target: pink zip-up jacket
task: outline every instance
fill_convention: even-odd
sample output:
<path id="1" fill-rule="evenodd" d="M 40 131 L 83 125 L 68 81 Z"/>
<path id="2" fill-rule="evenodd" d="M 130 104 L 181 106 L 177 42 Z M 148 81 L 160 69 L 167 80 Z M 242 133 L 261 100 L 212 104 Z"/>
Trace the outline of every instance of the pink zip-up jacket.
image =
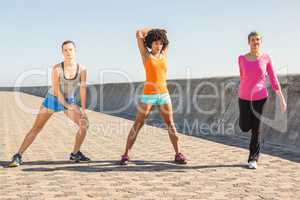
<path id="1" fill-rule="evenodd" d="M 252 101 L 264 99 L 264 98 L 268 97 L 268 92 L 266 86 L 266 76 L 268 74 L 272 89 L 275 91 L 280 90 L 280 85 L 276 75 L 274 71 L 271 59 L 268 54 L 263 54 L 256 60 L 249 60 L 243 55 L 239 56 L 238 60 L 239 66 L 240 76 L 239 97 L 240 99 Z"/>

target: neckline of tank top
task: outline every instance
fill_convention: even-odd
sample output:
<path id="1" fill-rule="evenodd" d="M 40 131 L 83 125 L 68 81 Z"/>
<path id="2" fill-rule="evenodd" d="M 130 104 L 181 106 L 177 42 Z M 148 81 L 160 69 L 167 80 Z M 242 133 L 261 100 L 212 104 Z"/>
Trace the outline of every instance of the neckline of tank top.
<path id="1" fill-rule="evenodd" d="M 79 66 L 80 65 L 76 64 L 77 67 L 75 76 L 72 78 L 68 79 L 65 77 L 64 68 L 64 62 L 61 63 L 61 64 L 63 72 L 63 78 L 66 80 L 75 80 L 77 78 L 79 70 Z"/>
<path id="2" fill-rule="evenodd" d="M 251 60 L 247 59 L 246 55 L 248 54 L 243 55 L 244 59 L 248 62 L 256 62 L 263 58 L 265 55 L 265 53 L 262 53 L 259 57 L 254 60 Z"/>
<path id="3" fill-rule="evenodd" d="M 149 55 L 150 56 L 146 59 L 145 66 L 149 61 L 150 63 L 152 59 L 153 60 L 156 62 L 161 62 L 167 58 L 164 56 L 163 57 L 159 59 L 153 58 L 153 56 Z"/>
<path id="4" fill-rule="evenodd" d="M 165 56 L 162 54 L 160 54 L 160 58 L 158 58 L 154 57 L 151 53 L 149 53 L 149 57 L 153 59 L 154 60 L 159 61 L 165 59 Z"/>

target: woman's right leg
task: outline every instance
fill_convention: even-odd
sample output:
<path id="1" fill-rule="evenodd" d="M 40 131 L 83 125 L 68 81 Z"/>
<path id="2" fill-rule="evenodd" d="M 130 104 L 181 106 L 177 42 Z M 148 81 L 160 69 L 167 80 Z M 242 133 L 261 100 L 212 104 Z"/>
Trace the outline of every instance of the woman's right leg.
<path id="1" fill-rule="evenodd" d="M 144 124 L 145 119 L 147 118 L 151 110 L 152 106 L 153 105 L 149 104 L 140 103 L 138 109 L 136 117 L 134 124 L 131 129 L 128 136 L 125 150 L 124 155 L 124 156 L 128 156 L 128 154 L 134 144 L 135 141 L 140 130 Z"/>
<path id="2" fill-rule="evenodd" d="M 42 129 L 46 123 L 53 113 L 46 108 L 42 106 L 37 116 L 33 126 L 27 134 L 24 139 L 19 149 L 18 154 L 22 155 L 26 150 L 32 143 L 35 139 L 38 134 Z"/>

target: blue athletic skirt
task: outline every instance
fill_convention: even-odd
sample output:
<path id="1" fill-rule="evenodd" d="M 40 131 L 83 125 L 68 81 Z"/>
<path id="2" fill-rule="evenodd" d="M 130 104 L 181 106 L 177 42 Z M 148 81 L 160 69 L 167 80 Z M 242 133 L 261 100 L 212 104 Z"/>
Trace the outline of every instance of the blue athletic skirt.
<path id="1" fill-rule="evenodd" d="M 57 97 L 48 92 L 43 102 L 43 106 L 48 109 L 54 112 L 57 112 L 66 110 L 66 109 L 59 101 Z M 77 97 L 68 97 L 70 98 L 65 98 L 65 101 L 70 104 L 77 104 L 80 102 L 75 98 Z"/>

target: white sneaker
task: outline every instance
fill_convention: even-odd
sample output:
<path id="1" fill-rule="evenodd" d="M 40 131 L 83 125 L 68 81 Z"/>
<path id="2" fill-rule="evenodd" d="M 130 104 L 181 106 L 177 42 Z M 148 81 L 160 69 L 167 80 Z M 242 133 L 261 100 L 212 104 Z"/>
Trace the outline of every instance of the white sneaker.
<path id="1" fill-rule="evenodd" d="M 255 161 L 250 161 L 248 164 L 249 169 L 257 169 L 257 162 Z"/>

